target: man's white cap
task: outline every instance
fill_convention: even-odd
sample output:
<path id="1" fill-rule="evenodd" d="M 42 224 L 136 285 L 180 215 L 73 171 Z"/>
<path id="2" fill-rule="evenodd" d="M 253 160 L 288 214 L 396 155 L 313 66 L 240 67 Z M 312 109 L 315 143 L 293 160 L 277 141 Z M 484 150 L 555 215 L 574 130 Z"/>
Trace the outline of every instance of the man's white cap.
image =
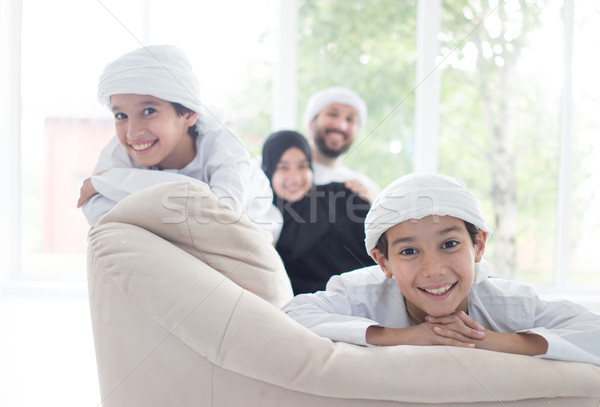
<path id="1" fill-rule="evenodd" d="M 367 108 L 365 103 L 357 93 L 349 89 L 342 87 L 331 87 L 320 91 L 311 96 L 308 100 L 304 115 L 304 123 L 308 129 L 310 123 L 324 108 L 331 104 L 336 103 L 348 105 L 354 108 L 357 112 L 359 120 L 359 126 L 362 127 L 365 125 L 367 118 Z"/>

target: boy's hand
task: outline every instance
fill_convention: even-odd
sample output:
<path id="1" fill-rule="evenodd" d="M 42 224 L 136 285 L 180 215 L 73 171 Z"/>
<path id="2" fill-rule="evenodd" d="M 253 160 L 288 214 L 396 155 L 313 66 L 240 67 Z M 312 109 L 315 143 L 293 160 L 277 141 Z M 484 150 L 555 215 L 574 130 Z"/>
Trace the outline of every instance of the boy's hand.
<path id="1" fill-rule="evenodd" d="M 367 329 L 366 338 L 368 344 L 386 346 L 401 345 L 439 345 L 477 348 L 501 352 L 533 356 L 546 354 L 549 345 L 544 337 L 536 334 L 516 333 L 502 333 L 484 329 L 481 325 L 472 319 L 465 313 L 461 311 L 440 317 L 426 317 L 426 322 L 409 328 L 394 329 L 375 326 L 371 326 Z"/>
<path id="2" fill-rule="evenodd" d="M 372 326 L 367 329 L 366 338 L 368 344 L 385 346 L 402 345 L 437 346 L 435 345 L 466 347 L 476 347 L 476 344 L 484 339 L 485 335 L 484 328 L 461 311 L 442 317 L 427 317 L 427 322 L 412 327 L 396 329 Z"/>
<path id="3" fill-rule="evenodd" d="M 90 198 L 98 193 L 95 189 L 91 181 L 91 177 L 85 180 L 80 190 L 80 196 L 77 203 L 77 208 L 79 208 Z M 93 175 L 102 175 L 107 171 L 101 171 Z"/>
<path id="4" fill-rule="evenodd" d="M 466 325 L 483 333 L 484 328 L 463 312 L 459 312 L 443 317 L 425 317 L 428 322 L 434 324 L 434 332 L 446 338 L 451 338 L 463 342 L 472 342 L 477 348 L 501 352 L 528 355 L 533 356 L 547 353 L 548 343 L 542 336 L 536 334 L 514 333 L 504 333 L 487 330 L 480 338 L 464 336 L 465 332 L 460 323 L 453 322 L 451 317 L 457 317 Z M 477 339 L 473 343 L 472 339 Z"/>
<path id="5" fill-rule="evenodd" d="M 93 196 L 98 193 L 95 189 L 91 181 L 91 178 L 87 178 L 83 183 L 83 184 L 80 190 L 80 196 L 77 203 L 77 208 L 81 208 L 82 206 L 85 202 L 86 201 Z"/>
<path id="6" fill-rule="evenodd" d="M 476 342 L 482 340 L 485 336 L 485 328 L 471 318 L 464 311 L 458 311 L 446 316 L 438 317 L 427 316 L 426 319 L 427 323 L 432 325 L 433 332 L 437 335 L 446 339 L 454 340 L 461 344 L 475 345 Z M 463 346 L 461 345 L 453 345 L 456 346 Z"/>

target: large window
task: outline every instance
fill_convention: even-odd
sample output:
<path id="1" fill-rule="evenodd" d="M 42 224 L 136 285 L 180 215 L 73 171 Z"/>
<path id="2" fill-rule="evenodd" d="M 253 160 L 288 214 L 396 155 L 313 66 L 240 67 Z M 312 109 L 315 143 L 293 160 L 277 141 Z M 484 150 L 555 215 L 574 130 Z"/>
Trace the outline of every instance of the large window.
<path id="1" fill-rule="evenodd" d="M 591 163 L 599 159 L 591 134 L 599 128 L 593 109 L 598 107 L 592 96 L 596 80 L 589 70 L 589 50 L 585 42 L 593 37 L 594 17 L 598 15 L 598 7 L 591 2 L 545 1 L 470 2 L 445 0 L 442 36 L 443 52 L 450 54 L 444 65 L 442 80 L 440 151 L 440 171 L 466 179 L 486 202 L 487 218 L 493 220 L 494 235 L 488 256 L 498 275 L 541 284 L 570 285 L 600 283 L 600 270 L 595 270 L 590 257 L 584 260 L 598 220 L 598 170 Z M 573 19 L 573 4 L 577 13 Z"/>
<path id="2" fill-rule="evenodd" d="M 293 106 L 299 131 L 306 132 L 301 116 L 310 93 L 334 84 L 351 87 L 363 96 L 369 108 L 369 120 L 345 159 L 345 164 L 368 174 L 383 187 L 396 177 L 422 167 L 420 126 L 424 121 L 439 122 L 436 141 L 425 153 L 435 164 L 429 168 L 464 179 L 484 202 L 484 209 L 494 231 L 487 256 L 496 274 L 561 288 L 600 285 L 600 273 L 594 254 L 600 223 L 600 149 L 597 135 L 600 85 L 596 71 L 593 49 L 600 25 L 600 6 L 594 0 L 430 0 L 426 5 L 439 8 L 440 20 L 418 11 L 423 2 L 388 0 L 283 0 L 196 2 L 179 0 L 95 1 L 3 0 L 3 32 L 7 32 L 1 75 L 11 100 L 2 99 L 8 118 L 1 123 L 18 136 L 5 144 L 2 180 L 17 198 L 2 205 L 18 215 L 16 221 L 4 213 L 10 224 L 2 240 L 18 252 L 19 269 L 28 275 L 45 274 L 48 270 L 84 277 L 87 223 L 75 204 L 81 182 L 91 172 L 100 150 L 113 133 L 111 114 L 96 102 L 96 82 L 105 64 L 123 53 L 149 43 L 174 43 L 186 51 L 199 75 L 205 104 L 223 109 L 229 126 L 244 139 L 252 155 L 259 156 L 262 142 L 282 113 L 277 108 Z M 424 81 L 416 70 L 427 56 L 416 44 L 423 25 L 440 32 L 434 40 L 439 51 L 430 62 L 436 71 Z M 439 94 L 420 106 L 416 96 L 427 80 L 439 78 Z M 274 91 L 273 87 L 286 88 L 286 77 L 296 85 L 288 95 Z M 278 101 L 275 96 L 295 99 Z"/>
<path id="3" fill-rule="evenodd" d="M 486 217 L 494 230 L 486 256 L 496 275 L 563 289 L 600 283 L 600 272 L 593 257 L 593 244 L 598 241 L 599 176 L 598 127 L 598 78 L 593 73 L 592 40 L 596 38 L 600 8 L 594 1 L 547 0 L 475 1 L 453 0 L 431 1 L 441 6 L 441 21 L 432 20 L 429 14 L 417 20 L 417 2 L 359 1 L 345 2 L 304 0 L 300 6 L 299 81 L 301 107 L 310 92 L 325 86 L 340 84 L 352 87 L 364 95 L 370 110 L 370 119 L 356 147 L 346 157 L 346 164 L 368 173 L 383 185 L 400 175 L 423 167 L 463 179 L 482 200 Z M 439 77 L 439 100 L 430 100 L 429 111 L 421 114 L 424 121 L 437 120 L 432 115 L 439 111 L 438 147 L 431 145 L 427 154 L 435 159 L 434 166 L 423 166 L 414 148 L 423 135 L 417 133 L 414 96 L 426 82 L 415 79 L 418 51 L 415 46 L 416 21 L 440 27 L 437 38 L 439 49 L 429 80 Z"/>
<path id="4" fill-rule="evenodd" d="M 501 276 L 546 283 L 553 282 L 557 225 L 558 150 L 561 126 L 561 105 L 564 32 L 560 2 L 479 2 L 445 1 L 442 25 L 443 53 L 451 53 L 444 66 L 442 78 L 440 153 L 440 170 L 463 179 L 475 189 L 486 205 L 487 218 L 491 220 L 494 231 L 487 257 L 494 266 L 495 273 Z"/>
<path id="5" fill-rule="evenodd" d="M 20 135 L 20 269 L 23 275 L 48 275 L 47 271 L 84 278 L 87 223 L 81 211 L 75 207 L 82 181 L 91 174 L 100 151 L 113 133 L 113 120 L 109 111 L 101 106 L 96 98 L 98 77 L 107 63 L 125 53 L 148 43 L 177 45 L 188 55 L 200 80 L 203 102 L 211 109 L 225 112 L 228 125 L 246 141 L 254 155 L 270 128 L 271 95 L 277 16 L 276 9 L 267 1 L 230 0 L 215 2 L 196 2 L 172 0 L 136 1 L 93 1 L 61 0 L 53 2 L 38 0 L 24 0 L 13 4 L 21 4 L 22 22 L 20 33 L 21 110 Z"/>
<path id="6" fill-rule="evenodd" d="M 572 136 L 569 148 L 571 155 L 568 160 L 571 176 L 570 211 L 569 216 L 570 226 L 565 244 L 569 250 L 564 266 L 569 270 L 569 283 L 579 285 L 600 284 L 600 269 L 596 253 L 596 245 L 600 240 L 600 139 L 598 135 L 600 127 L 600 100 L 598 96 L 600 89 L 600 79 L 598 75 L 597 60 L 593 51 L 597 43 L 593 40 L 600 35 L 600 5 L 597 1 L 589 0 L 584 1 L 578 0 L 574 2 L 573 35 L 572 94 Z"/>
<path id="7" fill-rule="evenodd" d="M 312 93 L 329 86 L 345 86 L 353 89 L 363 97 L 368 107 L 368 119 L 357 140 L 345 157 L 345 164 L 369 175 L 383 186 L 402 174 L 410 172 L 413 167 L 412 153 L 414 140 L 414 98 L 416 51 L 416 5 L 414 1 L 378 0 L 337 1 L 333 0 L 305 0 L 299 2 L 298 84 L 298 117 L 301 131 L 307 131 L 301 118 L 307 101 Z"/>

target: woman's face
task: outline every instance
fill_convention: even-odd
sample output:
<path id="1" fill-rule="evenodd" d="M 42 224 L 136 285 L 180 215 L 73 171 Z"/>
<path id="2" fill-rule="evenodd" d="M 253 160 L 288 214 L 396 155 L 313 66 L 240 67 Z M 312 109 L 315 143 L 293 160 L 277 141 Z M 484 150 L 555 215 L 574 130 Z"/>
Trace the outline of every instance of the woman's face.
<path id="1" fill-rule="evenodd" d="M 306 156 L 299 148 L 291 147 L 282 155 L 277 165 L 271 181 L 272 187 L 275 195 L 284 200 L 294 202 L 299 200 L 305 196 L 312 186 L 313 178 L 313 174 L 308 160 Z"/>

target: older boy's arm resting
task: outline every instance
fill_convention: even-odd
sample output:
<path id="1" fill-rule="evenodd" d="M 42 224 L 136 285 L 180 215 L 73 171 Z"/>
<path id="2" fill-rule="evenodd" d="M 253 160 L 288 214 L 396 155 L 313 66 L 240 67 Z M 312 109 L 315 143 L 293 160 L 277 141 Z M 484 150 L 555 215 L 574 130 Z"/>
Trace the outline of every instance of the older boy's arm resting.
<path id="1" fill-rule="evenodd" d="M 478 348 L 507 353 L 521 354 L 530 356 L 543 355 L 547 352 L 548 347 L 548 343 L 545 338 L 537 334 L 517 333 L 502 333 L 487 330 L 485 339 L 475 346 Z"/>
<path id="2" fill-rule="evenodd" d="M 162 183 L 184 181 L 196 183 L 202 185 L 207 185 L 197 179 L 173 172 L 159 171 L 152 171 L 143 169 L 127 168 L 115 168 L 108 171 L 101 172 L 87 179 L 82 187 L 80 202 L 88 222 L 92 226 L 119 201 L 131 194 L 147 187 Z M 83 202 L 84 197 L 88 198 Z"/>

